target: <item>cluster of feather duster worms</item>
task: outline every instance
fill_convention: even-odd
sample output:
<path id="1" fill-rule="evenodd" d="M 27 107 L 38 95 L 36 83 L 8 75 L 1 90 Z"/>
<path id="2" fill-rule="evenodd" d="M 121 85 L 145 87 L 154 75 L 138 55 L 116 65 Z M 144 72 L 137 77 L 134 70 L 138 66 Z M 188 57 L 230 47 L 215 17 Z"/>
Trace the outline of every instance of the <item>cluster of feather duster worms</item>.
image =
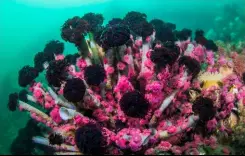
<path id="1" fill-rule="evenodd" d="M 231 134 L 234 126 L 239 122 L 239 112 L 243 109 L 245 92 L 244 79 L 245 75 L 238 69 L 241 65 L 245 65 L 245 60 L 238 62 L 242 54 L 224 52 L 220 46 L 213 41 L 206 38 L 203 30 L 197 30 L 193 36 L 191 29 L 176 30 L 176 25 L 155 18 L 149 22 L 146 14 L 131 11 L 123 19 L 115 18 L 109 21 L 107 25 L 103 25 L 105 19 L 101 14 L 87 13 L 82 17 L 76 16 L 65 21 L 61 28 L 61 36 L 63 40 L 75 45 L 79 52 L 75 54 L 63 55 L 64 43 L 54 40 L 47 43 L 43 51 L 36 54 L 34 60 L 34 68 L 28 65 L 23 67 L 19 72 L 19 85 L 25 89 L 17 93 L 13 93 L 9 95 L 8 109 L 14 112 L 17 108 L 21 111 L 27 111 L 33 119 L 45 125 L 49 132 L 43 136 L 32 137 L 33 142 L 54 148 L 57 155 L 69 154 L 73 155 L 88 154 L 111 154 L 115 155 L 130 154 L 146 154 L 150 155 L 163 154 L 205 154 L 212 149 L 220 149 L 221 154 L 231 154 L 230 148 L 222 144 L 217 133 L 227 136 Z M 46 73 L 46 79 L 43 83 L 35 81 L 41 72 Z"/>

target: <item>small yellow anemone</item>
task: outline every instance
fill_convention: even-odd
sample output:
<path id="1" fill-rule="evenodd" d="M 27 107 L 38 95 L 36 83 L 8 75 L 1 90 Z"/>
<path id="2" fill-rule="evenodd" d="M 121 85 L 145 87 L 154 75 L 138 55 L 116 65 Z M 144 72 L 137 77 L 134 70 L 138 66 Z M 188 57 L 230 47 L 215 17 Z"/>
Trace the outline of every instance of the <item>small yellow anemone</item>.
<path id="1" fill-rule="evenodd" d="M 209 88 L 213 86 L 220 87 L 220 85 L 222 82 L 223 76 L 222 74 L 218 72 L 214 73 L 209 72 L 205 72 L 201 74 L 198 78 L 199 81 L 202 82 L 203 82 L 203 87 L 201 88 L 205 89 Z"/>
<path id="2" fill-rule="evenodd" d="M 233 84 L 229 90 L 229 92 L 233 94 L 237 94 L 238 93 L 238 89 L 236 85 Z"/>
<path id="3" fill-rule="evenodd" d="M 223 121 L 223 125 L 228 128 L 233 128 L 238 124 L 239 120 L 238 116 L 234 113 L 232 111 L 230 115 L 230 116 Z"/>
<path id="4" fill-rule="evenodd" d="M 112 89 L 112 82 L 110 77 L 107 81 L 106 86 L 107 89 Z"/>
<path id="5" fill-rule="evenodd" d="M 190 101 L 193 102 L 200 96 L 200 92 L 199 94 L 198 92 L 194 90 L 190 90 L 189 93 L 190 97 Z"/>

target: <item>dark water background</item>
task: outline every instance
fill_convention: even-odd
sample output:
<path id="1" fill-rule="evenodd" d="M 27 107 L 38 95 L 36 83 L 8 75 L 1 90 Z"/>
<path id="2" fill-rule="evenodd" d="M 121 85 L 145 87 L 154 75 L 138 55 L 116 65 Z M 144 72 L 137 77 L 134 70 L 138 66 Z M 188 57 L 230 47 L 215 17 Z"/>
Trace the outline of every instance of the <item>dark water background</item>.
<path id="1" fill-rule="evenodd" d="M 0 0 L 0 66 L 1 70 L 0 77 L 0 134 L 0 154 L 9 154 L 9 148 L 13 139 L 18 135 L 18 130 L 23 127 L 24 127 L 28 118 L 26 114 L 18 112 L 10 113 L 7 108 L 8 93 L 19 90 L 17 83 L 18 70 L 23 66 L 28 64 L 33 66 L 33 58 L 36 53 L 43 50 L 45 43 L 52 39 L 60 39 L 60 27 L 66 19 L 76 15 L 81 16 L 85 13 L 90 12 L 102 13 L 107 21 L 109 19 L 113 17 L 122 17 L 129 11 L 139 11 L 147 14 L 149 20 L 155 18 L 160 18 L 168 22 L 172 22 L 176 24 L 178 29 L 185 27 L 195 29 L 200 28 L 207 30 L 211 28 L 215 17 L 223 13 L 223 4 L 230 3 L 235 3 L 245 6 L 245 0 L 105 0 L 105 2 L 95 3 L 84 4 L 90 0 L 80 0 L 83 4 L 77 5 L 73 5 L 70 0 L 62 0 L 62 4 L 59 0 L 53 0 L 52 4 L 47 3 L 48 0 L 37 0 L 38 3 L 34 3 L 35 0 L 13 0 Z M 67 43 L 66 45 L 65 53 L 73 53 L 77 51 L 72 45 Z M 74 0 L 76 3 L 77 4 L 78 0 Z"/>

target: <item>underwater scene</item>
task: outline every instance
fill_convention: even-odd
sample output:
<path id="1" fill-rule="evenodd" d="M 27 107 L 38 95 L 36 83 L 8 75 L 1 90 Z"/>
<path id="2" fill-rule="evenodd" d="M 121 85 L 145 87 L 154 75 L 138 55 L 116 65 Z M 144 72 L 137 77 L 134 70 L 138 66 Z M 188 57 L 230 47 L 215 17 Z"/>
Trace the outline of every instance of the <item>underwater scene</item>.
<path id="1" fill-rule="evenodd" d="M 245 0 L 0 0 L 0 64 L 2 69 L 0 75 L 0 95 L 1 99 L 0 112 L 0 155 L 6 155 L 98 155 L 211 155 L 245 155 Z"/>

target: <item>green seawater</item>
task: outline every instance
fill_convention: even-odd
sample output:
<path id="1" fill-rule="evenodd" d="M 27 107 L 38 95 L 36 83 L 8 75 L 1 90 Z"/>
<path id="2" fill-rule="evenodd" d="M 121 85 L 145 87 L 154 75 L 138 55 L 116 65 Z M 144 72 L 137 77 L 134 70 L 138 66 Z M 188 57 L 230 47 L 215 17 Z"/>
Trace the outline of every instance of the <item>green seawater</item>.
<path id="1" fill-rule="evenodd" d="M 56 39 L 61 40 L 60 33 L 60 28 L 64 21 L 73 16 L 81 16 L 85 13 L 89 12 L 102 13 L 105 18 L 105 22 L 113 17 L 122 17 L 129 11 L 138 11 L 147 14 L 149 20 L 155 18 L 159 18 L 176 24 L 178 29 L 185 28 L 209 30 L 212 26 L 214 18 L 223 12 L 223 4 L 230 3 L 236 3 L 245 6 L 245 0 L 0 0 L 0 66 L 1 70 L 0 77 L 0 147 L 0 154 L 11 154 L 10 149 L 11 144 L 18 134 L 18 131 L 25 126 L 29 118 L 26 113 L 16 112 L 12 113 L 8 111 L 7 106 L 8 94 L 19 90 L 18 83 L 18 72 L 23 65 L 33 65 L 33 58 L 36 53 L 42 51 L 45 45 L 49 40 Z M 65 54 L 77 52 L 77 50 L 72 44 L 66 43 L 65 46 Z M 27 135 L 28 132 L 22 132 Z"/>

